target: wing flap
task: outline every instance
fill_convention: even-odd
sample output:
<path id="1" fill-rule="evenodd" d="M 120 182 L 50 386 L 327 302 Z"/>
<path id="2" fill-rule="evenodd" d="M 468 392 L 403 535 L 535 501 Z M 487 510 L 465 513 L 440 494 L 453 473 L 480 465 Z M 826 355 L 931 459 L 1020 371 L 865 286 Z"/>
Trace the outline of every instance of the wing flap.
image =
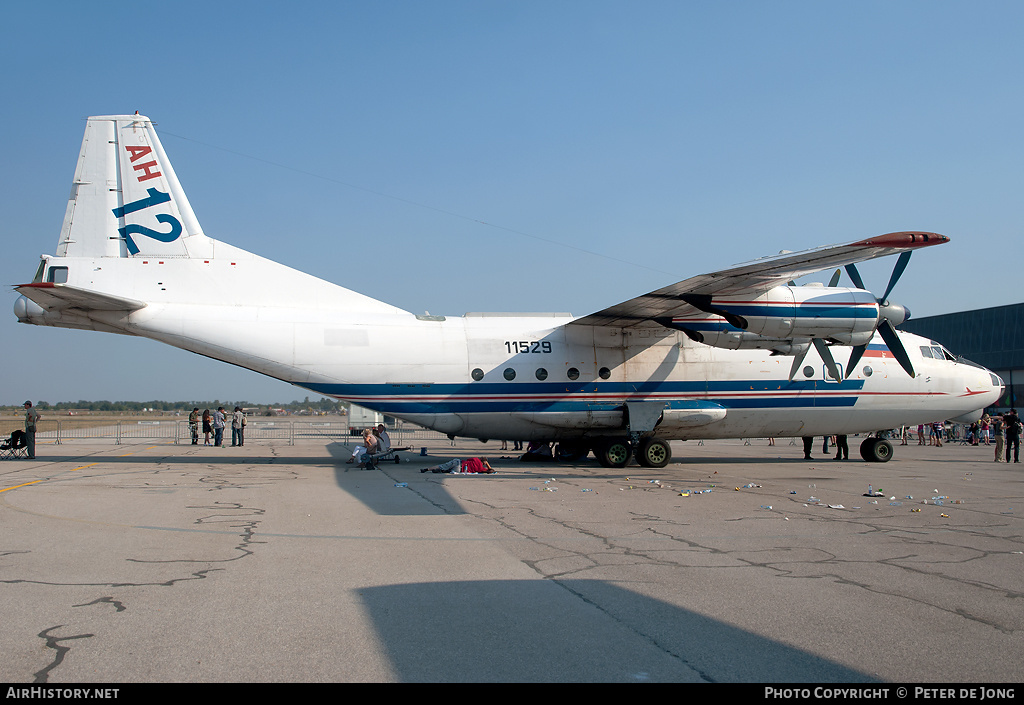
<path id="1" fill-rule="evenodd" d="M 848 244 L 823 247 L 796 253 L 789 253 L 765 258 L 729 269 L 690 278 L 575 320 L 568 325 L 575 326 L 582 325 L 626 328 L 631 327 L 660 327 L 656 319 L 699 315 L 701 310 L 684 301 L 684 297 L 761 293 L 792 280 L 828 268 L 837 267 L 947 242 L 950 238 L 936 233 L 903 231 L 884 235 Z"/>

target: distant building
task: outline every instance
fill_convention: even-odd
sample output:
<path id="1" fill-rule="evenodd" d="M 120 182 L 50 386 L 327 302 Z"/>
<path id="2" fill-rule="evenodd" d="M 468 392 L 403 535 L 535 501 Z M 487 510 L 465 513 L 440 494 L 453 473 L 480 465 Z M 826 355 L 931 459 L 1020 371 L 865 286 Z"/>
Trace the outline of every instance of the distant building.
<path id="1" fill-rule="evenodd" d="M 918 318 L 912 318 L 901 325 L 900 329 L 937 341 L 953 353 L 985 367 L 1001 377 L 1006 385 L 1006 392 L 993 409 L 1019 408 L 1024 399 L 1024 303 Z"/>

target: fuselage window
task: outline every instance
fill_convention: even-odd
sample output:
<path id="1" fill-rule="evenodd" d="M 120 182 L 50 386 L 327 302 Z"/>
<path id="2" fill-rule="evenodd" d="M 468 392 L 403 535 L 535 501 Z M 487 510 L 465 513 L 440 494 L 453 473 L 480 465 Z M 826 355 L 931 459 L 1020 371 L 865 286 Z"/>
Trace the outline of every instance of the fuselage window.
<path id="1" fill-rule="evenodd" d="M 865 366 L 862 371 L 865 377 L 870 377 L 873 373 L 873 369 L 869 366 Z"/>
<path id="2" fill-rule="evenodd" d="M 610 369 L 606 367 L 602 367 L 599 371 L 600 378 L 606 380 L 610 378 L 611 374 Z"/>
<path id="3" fill-rule="evenodd" d="M 506 368 L 503 373 L 504 378 L 509 381 L 515 380 L 516 375 L 515 369 L 510 368 Z"/>
<path id="4" fill-rule="evenodd" d="M 580 374 L 579 370 L 575 367 L 567 369 L 567 377 L 571 380 L 575 380 L 579 378 Z"/>
<path id="5" fill-rule="evenodd" d="M 68 279 L 68 267 L 51 267 L 48 272 L 48 282 L 55 283 L 66 283 Z"/>
<path id="6" fill-rule="evenodd" d="M 543 368 L 537 368 L 535 375 L 538 380 L 544 380 L 547 378 L 548 374 L 547 370 Z"/>
<path id="7" fill-rule="evenodd" d="M 482 380 L 484 376 L 483 370 L 479 368 L 475 368 L 471 374 L 473 380 L 478 381 Z"/>
<path id="8" fill-rule="evenodd" d="M 809 378 L 814 375 L 814 368 L 811 366 L 806 366 L 802 369 L 804 376 Z"/>

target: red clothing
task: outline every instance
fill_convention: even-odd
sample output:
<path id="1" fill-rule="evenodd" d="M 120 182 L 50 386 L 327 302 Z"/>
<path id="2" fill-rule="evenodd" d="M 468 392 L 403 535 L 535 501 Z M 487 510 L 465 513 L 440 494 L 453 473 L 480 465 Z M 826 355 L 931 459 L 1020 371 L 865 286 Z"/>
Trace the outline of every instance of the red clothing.
<path id="1" fill-rule="evenodd" d="M 489 472 L 480 458 L 470 458 L 462 462 L 462 473 L 487 473 Z"/>

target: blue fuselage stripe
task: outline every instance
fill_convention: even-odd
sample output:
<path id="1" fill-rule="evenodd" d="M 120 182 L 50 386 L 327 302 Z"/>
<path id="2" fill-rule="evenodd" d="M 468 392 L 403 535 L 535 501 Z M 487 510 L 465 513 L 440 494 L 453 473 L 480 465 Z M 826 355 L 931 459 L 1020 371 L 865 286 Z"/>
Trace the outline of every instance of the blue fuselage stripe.
<path id="1" fill-rule="evenodd" d="M 663 400 L 670 409 L 698 408 L 709 403 L 728 409 L 818 407 L 841 407 L 855 405 L 864 380 L 848 380 L 838 383 L 793 380 L 770 382 L 759 381 L 669 382 L 625 383 L 609 382 L 581 384 L 549 383 L 489 383 L 414 385 L 368 384 L 303 384 L 314 392 L 350 400 L 385 413 L 473 413 L 614 411 L 630 400 Z"/>

